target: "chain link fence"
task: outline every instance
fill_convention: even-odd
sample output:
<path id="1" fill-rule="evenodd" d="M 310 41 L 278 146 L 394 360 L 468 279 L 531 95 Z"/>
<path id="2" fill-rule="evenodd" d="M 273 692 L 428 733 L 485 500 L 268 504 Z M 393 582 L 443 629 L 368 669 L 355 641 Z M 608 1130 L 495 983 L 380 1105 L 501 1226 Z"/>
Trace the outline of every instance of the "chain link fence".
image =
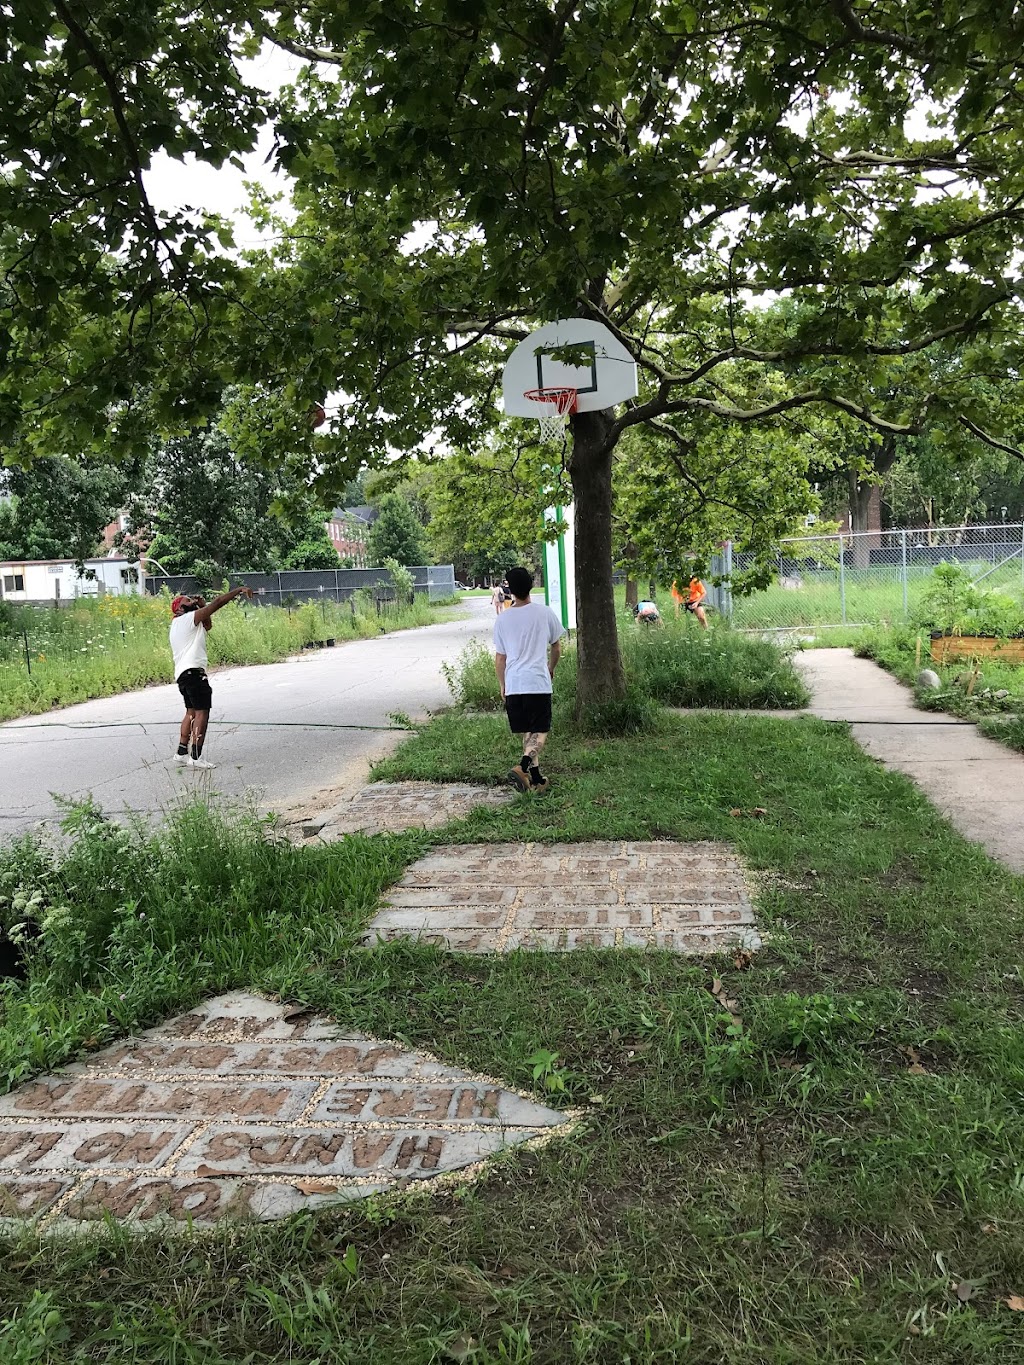
<path id="1" fill-rule="evenodd" d="M 394 588 L 390 572 L 386 568 L 352 569 L 339 568 L 326 570 L 299 570 L 264 573 L 241 572 L 230 575 L 231 586 L 244 585 L 253 588 L 260 604 L 293 607 L 312 601 L 328 600 L 340 603 L 350 601 L 358 591 L 369 591 L 380 604 L 394 600 Z M 457 592 L 453 565 L 411 566 L 407 571 L 413 575 L 413 591 L 415 595 L 425 595 L 431 603 L 455 597 Z M 209 597 L 220 590 L 207 588 L 193 576 L 146 576 L 145 591 L 154 595 L 166 587 L 171 596 L 202 591 Z"/>
<path id="2" fill-rule="evenodd" d="M 979 587 L 1024 596 L 1024 524 L 1000 524 L 984 526 L 936 527 L 798 537 L 780 542 L 775 577 L 768 589 L 748 597 L 733 596 L 726 606 L 736 627 L 751 629 L 823 628 L 905 621 L 912 617 L 938 563 L 959 562 Z M 732 556 L 733 568 L 744 568 L 750 558 L 737 551 Z"/>

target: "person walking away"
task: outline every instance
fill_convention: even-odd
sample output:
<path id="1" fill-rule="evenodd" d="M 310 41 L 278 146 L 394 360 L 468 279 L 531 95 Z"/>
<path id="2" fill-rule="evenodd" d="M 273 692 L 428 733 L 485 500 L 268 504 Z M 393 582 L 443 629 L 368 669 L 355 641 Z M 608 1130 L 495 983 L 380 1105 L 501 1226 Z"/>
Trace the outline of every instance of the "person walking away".
<path id="1" fill-rule="evenodd" d="M 521 759 L 508 773 L 508 780 L 522 792 L 547 790 L 549 782 L 541 773 L 538 760 L 551 729 L 553 677 L 561 654 L 560 640 L 564 632 L 560 619 L 550 607 L 530 601 L 534 578 L 526 568 L 517 567 L 509 570 L 507 579 L 513 598 L 512 605 L 497 618 L 493 630 L 496 673 L 511 732 L 521 737 Z"/>
<path id="2" fill-rule="evenodd" d="M 690 581 L 685 608 L 686 612 L 696 616 L 702 628 L 706 630 L 709 626 L 703 604 L 707 594 L 705 586 L 699 578 L 693 577 Z"/>
<path id="3" fill-rule="evenodd" d="M 171 602 L 172 618 L 169 637 L 174 664 L 174 674 L 186 708 L 180 730 L 178 747 L 173 761 L 195 768 L 213 769 L 216 765 L 204 759 L 202 753 L 212 705 L 212 690 L 207 673 L 206 633 L 211 629 L 212 616 L 225 605 L 241 596 L 253 597 L 252 588 L 240 586 L 217 597 L 208 605 L 202 595 L 178 595 Z"/>
<path id="4" fill-rule="evenodd" d="M 501 584 L 496 582 L 492 585 L 491 597 L 492 605 L 496 615 L 500 615 L 504 605 L 504 591 Z"/>

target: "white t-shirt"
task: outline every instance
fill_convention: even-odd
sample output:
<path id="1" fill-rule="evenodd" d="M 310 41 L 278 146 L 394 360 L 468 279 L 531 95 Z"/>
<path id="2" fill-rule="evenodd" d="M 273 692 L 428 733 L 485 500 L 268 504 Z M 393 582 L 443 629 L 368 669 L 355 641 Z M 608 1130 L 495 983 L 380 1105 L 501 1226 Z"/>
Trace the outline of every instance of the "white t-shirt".
<path id="1" fill-rule="evenodd" d="M 539 694 L 552 693 L 552 684 L 547 662 L 549 645 L 559 640 L 564 633 L 561 623 L 554 611 L 545 605 L 531 602 L 522 606 L 514 605 L 500 614 L 494 623 L 493 636 L 495 652 L 506 655 L 505 695 Z"/>
<path id="2" fill-rule="evenodd" d="M 174 675 L 177 680 L 185 670 L 195 668 L 206 668 L 208 663 L 206 643 L 206 630 L 202 624 L 196 624 L 194 612 L 187 612 L 175 618 L 171 624 L 169 634 L 170 644 L 174 661 Z"/>

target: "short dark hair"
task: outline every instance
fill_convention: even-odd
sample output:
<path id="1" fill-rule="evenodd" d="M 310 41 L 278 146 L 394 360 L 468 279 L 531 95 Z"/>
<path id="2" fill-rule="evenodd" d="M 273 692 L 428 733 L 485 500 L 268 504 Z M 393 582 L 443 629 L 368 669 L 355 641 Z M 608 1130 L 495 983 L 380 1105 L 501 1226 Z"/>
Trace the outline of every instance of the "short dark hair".
<path id="1" fill-rule="evenodd" d="M 515 567 L 508 570 L 507 579 L 510 589 L 517 599 L 524 599 L 530 595 L 534 582 L 532 573 L 524 567 Z"/>

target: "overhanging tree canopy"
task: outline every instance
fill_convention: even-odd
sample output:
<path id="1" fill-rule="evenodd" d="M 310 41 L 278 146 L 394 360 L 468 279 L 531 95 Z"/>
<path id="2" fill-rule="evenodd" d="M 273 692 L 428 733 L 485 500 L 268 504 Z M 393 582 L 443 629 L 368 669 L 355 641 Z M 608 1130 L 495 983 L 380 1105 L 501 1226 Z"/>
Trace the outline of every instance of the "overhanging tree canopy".
<path id="1" fill-rule="evenodd" d="M 886 433 L 911 434 L 939 421 L 986 431 L 996 412 L 963 411 L 963 390 L 931 388 L 913 358 L 971 341 L 977 362 L 1014 376 L 1020 322 L 1015 258 L 1024 194 L 1015 64 L 1024 20 L 977 5 L 936 5 L 911 13 L 898 4 L 689 5 L 652 0 L 635 3 L 434 3 L 406 0 L 382 5 L 303 6 L 283 19 L 276 38 L 312 64 L 288 103 L 280 128 L 283 160 L 299 184 L 299 234 L 278 254 L 278 264 L 312 283 L 303 296 L 309 312 L 337 328 L 340 385 L 356 397 L 344 417 L 349 443 L 407 449 L 436 433 L 465 448 L 474 413 L 491 419 L 500 338 L 516 338 L 540 321 L 580 314 L 604 322 L 631 348 L 643 375 L 641 397 L 628 410 L 574 416 L 569 471 L 576 499 L 581 704 L 613 697 L 622 690 L 610 579 L 613 451 L 627 430 L 646 425 L 676 449 L 686 470 L 698 426 L 708 439 L 718 423 L 760 422 L 822 403 Z M 795 301 L 788 314 L 766 317 L 757 303 L 784 295 Z"/>
<path id="2" fill-rule="evenodd" d="M 999 402 L 983 405 L 956 383 L 938 389 L 913 383 L 913 359 L 934 348 L 959 348 L 992 375 L 992 391 L 1016 376 L 1020 350 L 1016 249 L 1024 200 L 1021 123 L 1016 76 L 1024 18 L 971 0 L 908 9 L 897 1 L 694 5 L 669 0 L 522 0 L 384 0 L 191 8 L 182 1 L 148 10 L 144 35 L 101 30 L 122 59 L 113 83 L 63 11 L 34 0 L 60 41 L 46 50 L 19 36 L 22 69 L 60 68 L 33 96 L 33 128 L 44 125 L 48 99 L 80 78 L 107 122 L 69 127 L 77 155 L 106 127 L 97 164 L 83 167 L 95 200 L 110 166 L 127 187 L 103 218 L 122 228 L 97 266 L 91 223 L 69 227 L 68 310 L 53 322 L 21 258 L 43 230 L 15 216 L 6 250 L 29 294 L 10 303 L 22 373 L 70 348 L 111 373 L 99 337 L 132 357 L 121 388 L 82 375 L 54 407 L 70 421 L 90 393 L 130 412 L 132 387 L 154 373 L 158 339 L 202 373 L 244 373 L 304 396 L 331 382 L 353 397 L 337 424 L 347 466 L 433 441 L 465 448 L 488 419 L 502 343 L 544 320 L 580 313 L 608 323 L 636 354 L 645 388 L 630 410 L 574 417 L 570 471 L 577 503 L 581 702 L 599 701 L 622 690 L 610 584 L 612 452 L 630 427 L 652 427 L 683 461 L 723 423 L 756 423 L 820 403 L 894 434 L 957 422 L 1016 449 L 1015 433 L 998 429 Z M 276 43 L 310 63 L 276 117 L 280 162 L 297 178 L 300 218 L 282 247 L 224 283 L 225 264 L 197 248 L 175 250 L 173 264 L 121 269 L 148 250 L 153 225 L 126 176 L 134 160 L 116 105 L 139 100 L 146 147 L 180 148 L 183 124 L 200 145 L 244 146 L 252 103 L 237 75 L 237 45 L 256 37 Z M 150 64 L 160 71 L 165 109 L 188 108 L 165 124 L 131 83 Z M 758 301 L 785 296 L 797 302 L 786 322 L 767 325 Z M 131 319 L 145 317 L 151 292 L 154 307 L 148 347 L 126 343 Z M 48 144 L 32 174 L 41 194 L 62 153 Z M 88 294 L 90 268 L 100 271 L 100 298 Z M 6 123 L 18 121 L 9 92 Z M 37 414 L 49 400 L 32 390 Z"/>

